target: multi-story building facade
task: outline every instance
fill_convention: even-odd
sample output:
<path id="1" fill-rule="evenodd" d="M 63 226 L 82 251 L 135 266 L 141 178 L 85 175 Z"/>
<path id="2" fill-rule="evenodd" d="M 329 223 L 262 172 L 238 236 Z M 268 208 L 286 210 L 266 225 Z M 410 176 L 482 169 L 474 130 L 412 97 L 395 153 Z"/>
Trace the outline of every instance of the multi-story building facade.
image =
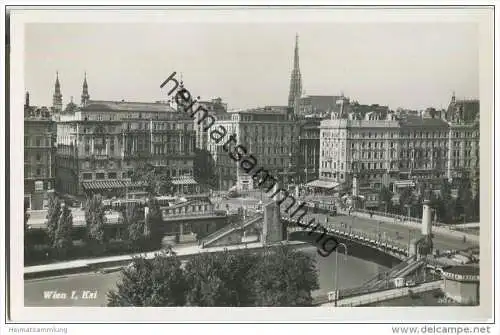
<path id="1" fill-rule="evenodd" d="M 226 116 L 218 119 L 216 124 L 224 127 L 227 131 L 227 137 L 234 133 L 238 143 L 245 147 L 248 155 L 253 155 L 257 162 L 257 168 L 261 167 L 268 170 L 271 175 L 283 183 L 292 182 L 295 178 L 297 163 L 298 126 L 294 120 L 292 111 L 289 107 L 275 106 L 229 112 Z M 222 190 L 235 186 L 240 190 L 253 190 L 255 185 L 251 175 L 240 168 L 239 163 L 234 161 L 223 147 L 224 141 L 218 144 L 211 140 L 208 147 L 216 164 L 216 168 L 219 172 L 219 180 Z"/>
<path id="2" fill-rule="evenodd" d="M 459 100 L 453 95 L 446 113 L 446 118 L 449 122 L 448 143 L 448 157 L 447 176 L 451 179 L 469 178 L 472 182 L 472 191 L 474 197 L 479 191 L 479 113 L 480 109 L 479 100 L 475 99 L 463 99 Z"/>
<path id="3" fill-rule="evenodd" d="M 399 117 L 392 113 L 367 112 L 363 120 L 355 120 L 357 116 L 351 113 L 349 119 L 331 119 L 322 121 L 320 128 L 320 172 L 317 186 L 323 180 L 327 188 L 333 185 L 343 186 L 347 189 L 351 188 L 355 176 L 360 195 L 366 197 L 365 206 L 376 208 L 379 204 L 378 194 L 382 184 L 397 192 L 398 185 L 406 185 L 416 180 L 424 180 L 430 183 L 440 178 L 446 177 L 451 180 L 462 177 L 464 173 L 478 178 L 479 170 L 479 124 L 478 117 L 479 101 L 462 103 L 453 100 L 445 119 L 441 119 L 434 114 L 410 115 Z M 469 112 L 459 112 L 465 109 Z"/>
<path id="4" fill-rule="evenodd" d="M 58 146 L 58 189 L 62 192 L 81 196 L 87 192 L 99 192 L 111 195 L 118 195 L 140 186 L 131 183 L 130 178 L 134 169 L 145 163 L 150 164 L 163 171 L 170 177 L 176 192 L 194 192 L 197 188 L 193 176 L 195 133 L 192 120 L 188 115 L 179 112 L 166 103 L 149 103 L 105 101 L 89 101 L 75 113 L 73 118 L 58 122 L 57 138 Z"/>
<path id="5" fill-rule="evenodd" d="M 298 119 L 298 124 L 299 136 L 298 140 L 299 144 L 297 164 L 297 172 L 298 182 L 305 183 L 311 180 L 319 179 L 320 153 L 320 124 L 323 118 L 316 118 L 313 117 L 309 118 Z"/>
<path id="6" fill-rule="evenodd" d="M 29 97 L 29 93 L 26 93 L 26 99 L 24 109 L 24 201 L 27 208 L 35 210 L 43 209 L 48 192 L 52 192 L 55 186 L 55 177 L 56 145 L 55 147 L 56 135 L 56 122 L 52 120 L 51 114 L 48 108 L 44 107 L 39 108 L 34 106 L 30 106 Z"/>
<path id="7" fill-rule="evenodd" d="M 397 121 L 390 117 L 383 120 L 375 119 L 369 114 L 365 120 L 341 119 L 322 120 L 320 128 L 320 180 L 326 181 L 328 185 L 334 185 L 344 187 L 348 187 L 352 184 L 354 175 L 358 180 L 358 188 L 363 189 L 368 181 L 373 181 L 374 187 L 380 187 L 380 184 L 388 184 L 390 176 L 399 171 L 398 158 L 398 137 L 399 125 Z"/>
<path id="8" fill-rule="evenodd" d="M 217 118 L 221 115 L 225 115 L 227 112 L 227 104 L 222 102 L 222 98 L 218 98 L 208 101 L 198 101 L 198 106 L 205 109 L 210 116 Z M 196 149 L 203 150 L 208 150 L 209 132 L 205 130 L 207 121 L 199 123 L 197 119 L 193 118 L 195 133 L 196 131 Z"/>
<path id="9" fill-rule="evenodd" d="M 217 180 L 214 162 L 208 149 L 209 139 L 208 123 L 210 119 L 208 118 L 201 120 L 200 112 L 192 118 L 196 136 L 195 149 L 196 158 L 195 159 L 195 163 L 194 176 L 197 182 L 204 188 L 217 188 Z M 217 119 L 224 117 L 227 112 L 227 104 L 222 102 L 222 98 L 218 98 L 208 101 L 199 101 L 195 109 L 202 108 L 206 111 L 208 116 Z M 179 110 L 183 110 L 183 106 L 179 106 Z"/>

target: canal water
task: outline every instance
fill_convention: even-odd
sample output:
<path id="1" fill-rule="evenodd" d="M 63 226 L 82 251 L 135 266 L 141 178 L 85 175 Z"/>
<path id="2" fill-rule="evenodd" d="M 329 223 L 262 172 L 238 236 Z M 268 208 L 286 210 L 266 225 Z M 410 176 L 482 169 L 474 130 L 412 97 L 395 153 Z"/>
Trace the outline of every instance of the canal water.
<path id="1" fill-rule="evenodd" d="M 318 273 L 318 277 L 320 289 L 313 292 L 312 297 L 325 296 L 331 291 L 335 291 L 335 279 L 336 271 L 338 271 L 338 285 L 339 289 L 357 288 L 367 281 L 374 277 L 379 273 L 388 269 L 387 267 L 368 261 L 339 253 L 338 258 L 338 269 L 335 268 L 335 252 L 331 254 L 327 257 L 323 257 L 318 254 L 315 247 L 304 247 L 301 251 L 313 257 L 316 261 L 316 266 Z"/>
<path id="2" fill-rule="evenodd" d="M 90 273 L 68 276 L 24 281 L 24 296 L 25 306 L 93 306 L 97 307 L 106 305 L 106 293 L 110 290 L 115 288 L 116 282 L 120 280 L 120 272 L 104 273 Z M 299 250 L 309 255 L 315 259 L 318 273 L 320 289 L 313 292 L 313 298 L 319 296 L 325 296 L 331 291 L 335 289 L 334 279 L 335 271 L 339 271 L 339 288 L 353 288 L 358 287 L 375 276 L 386 268 L 375 263 L 349 256 L 345 260 L 343 254 L 339 254 L 338 258 L 339 262 L 339 267 L 335 270 L 335 252 L 327 257 L 323 257 L 317 254 L 316 248 L 311 246 L 305 246 Z M 55 299 L 44 299 L 44 291 L 72 292 L 74 290 L 92 290 L 98 292 L 97 299 L 85 300 Z"/>

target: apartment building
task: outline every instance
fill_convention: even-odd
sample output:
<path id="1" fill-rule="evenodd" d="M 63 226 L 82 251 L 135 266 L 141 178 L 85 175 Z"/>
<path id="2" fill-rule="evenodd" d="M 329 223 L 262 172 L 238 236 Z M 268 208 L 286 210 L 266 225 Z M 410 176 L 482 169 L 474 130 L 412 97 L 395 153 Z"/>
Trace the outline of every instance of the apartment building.
<path id="1" fill-rule="evenodd" d="M 51 113 L 47 107 L 42 107 L 30 106 L 29 93 L 26 93 L 24 109 L 24 202 L 26 207 L 33 210 L 39 210 L 44 208 L 47 199 L 48 193 L 53 192 L 55 185 L 56 137 L 56 122 L 52 120 Z"/>
<path id="2" fill-rule="evenodd" d="M 383 114 L 376 112 L 367 112 L 363 120 L 354 119 L 358 117 L 351 113 L 348 119 L 335 118 L 322 121 L 320 127 L 320 156 L 319 179 L 313 183 L 317 187 L 334 188 L 348 190 L 351 186 L 355 175 L 359 191 L 366 199 L 365 206 L 370 207 L 379 206 L 378 191 L 383 184 L 397 193 L 399 187 L 404 187 L 416 180 L 423 180 L 430 182 L 445 177 L 451 181 L 466 177 L 476 181 L 474 186 L 477 192 L 479 180 L 479 100 L 458 101 L 453 97 L 447 114 L 441 118 L 437 115 L 429 113 L 417 115 L 408 114 L 400 117 L 392 113 Z"/>
<path id="3" fill-rule="evenodd" d="M 216 124 L 224 127 L 227 131 L 227 136 L 234 134 L 238 143 L 246 148 L 248 155 L 253 155 L 257 162 L 257 166 L 267 169 L 276 179 L 284 183 L 293 182 L 295 178 L 297 162 L 296 162 L 298 146 L 298 128 L 290 108 L 283 106 L 267 106 L 267 107 L 228 112 L 226 116 L 219 118 Z M 234 161 L 223 147 L 224 141 L 217 144 L 213 140 L 209 144 L 209 150 L 214 160 L 222 189 L 226 189 L 235 186 L 240 190 L 252 190 L 255 186 L 251 175 L 241 169 L 239 163 Z"/>
<path id="4" fill-rule="evenodd" d="M 153 165 L 170 176 L 176 192 L 196 192 L 197 184 L 193 177 L 194 162 L 195 134 L 192 119 L 184 113 L 179 112 L 167 103 L 160 102 L 150 103 L 119 101 L 102 101 L 90 100 L 71 117 L 58 122 L 57 131 L 58 157 L 57 162 L 58 175 L 57 185 L 60 192 L 76 195 L 97 192 L 113 196 L 117 196 L 134 189 L 140 189 L 141 185 L 132 183 L 130 179 L 133 170 L 145 163 Z"/>

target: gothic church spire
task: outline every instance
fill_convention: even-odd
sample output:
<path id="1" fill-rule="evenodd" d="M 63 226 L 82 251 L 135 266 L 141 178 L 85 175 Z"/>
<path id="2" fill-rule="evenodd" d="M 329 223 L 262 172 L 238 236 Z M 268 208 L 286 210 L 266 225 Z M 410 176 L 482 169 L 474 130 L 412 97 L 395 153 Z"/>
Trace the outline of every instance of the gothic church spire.
<path id="1" fill-rule="evenodd" d="M 88 92 L 88 87 L 86 75 L 86 71 L 84 74 L 84 80 L 82 89 L 81 102 L 81 106 L 84 107 L 88 102 L 90 98 L 90 96 Z"/>
<path id="2" fill-rule="evenodd" d="M 53 108 L 58 111 L 62 111 L 63 104 L 62 101 L 62 96 L 60 88 L 60 84 L 58 74 L 58 72 L 56 72 L 56 80 L 54 89 L 53 100 Z"/>
<path id="3" fill-rule="evenodd" d="M 300 70 L 299 63 L 299 56 L 298 37 L 298 33 L 296 36 L 294 57 L 293 68 L 291 75 L 290 84 L 290 88 L 288 100 L 288 107 L 293 108 L 296 114 L 298 110 L 298 100 L 301 96 L 302 92 L 302 83 Z"/>

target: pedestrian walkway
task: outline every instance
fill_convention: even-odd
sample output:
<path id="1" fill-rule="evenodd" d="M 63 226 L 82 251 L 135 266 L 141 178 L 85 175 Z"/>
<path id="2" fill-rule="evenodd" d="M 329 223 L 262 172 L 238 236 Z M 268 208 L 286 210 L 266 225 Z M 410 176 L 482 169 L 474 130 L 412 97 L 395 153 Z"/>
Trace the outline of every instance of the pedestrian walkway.
<path id="1" fill-rule="evenodd" d="M 208 247 L 212 244 L 232 233 L 239 230 L 243 230 L 249 226 L 255 224 L 263 220 L 263 214 L 255 214 L 248 218 L 243 222 L 237 222 L 224 227 L 221 229 L 213 233 L 202 239 L 200 245 L 204 248 Z"/>
<path id="2" fill-rule="evenodd" d="M 59 271 L 84 269 L 88 267 L 88 270 L 98 267 L 102 268 L 115 266 L 121 263 L 124 264 L 131 261 L 134 256 L 142 256 L 148 259 L 154 258 L 161 250 L 144 253 L 137 253 L 125 255 L 86 259 L 62 262 L 26 267 L 24 269 L 24 274 L 30 274 Z M 176 255 L 180 257 L 192 255 L 200 253 L 206 253 L 247 249 L 259 249 L 265 247 L 261 242 L 253 242 L 255 243 L 250 243 L 235 245 L 210 247 L 202 249 L 200 245 L 176 246 L 173 249 Z M 305 244 L 305 242 L 295 241 L 289 241 L 287 245 L 297 246 Z"/>
<path id="3" fill-rule="evenodd" d="M 351 216 L 363 218 L 367 218 L 378 221 L 383 221 L 383 222 L 417 229 L 421 229 L 421 223 L 418 223 L 410 221 L 399 221 L 394 218 L 387 217 L 380 215 L 371 215 L 366 213 L 356 212 L 351 212 Z M 465 235 L 467 239 L 477 243 L 479 243 L 479 236 L 462 232 L 458 232 L 442 227 L 433 226 L 431 231 L 435 234 L 439 234 L 444 235 L 455 238 L 462 239 Z"/>
<path id="4" fill-rule="evenodd" d="M 410 288 L 406 287 L 380 291 L 362 295 L 337 300 L 337 307 L 351 307 L 365 305 L 376 302 L 394 299 L 400 297 L 409 295 L 410 291 L 417 293 L 429 291 L 441 288 L 442 280 L 420 284 L 419 286 Z M 331 302 L 320 305 L 322 307 L 334 307 L 334 302 Z"/>

